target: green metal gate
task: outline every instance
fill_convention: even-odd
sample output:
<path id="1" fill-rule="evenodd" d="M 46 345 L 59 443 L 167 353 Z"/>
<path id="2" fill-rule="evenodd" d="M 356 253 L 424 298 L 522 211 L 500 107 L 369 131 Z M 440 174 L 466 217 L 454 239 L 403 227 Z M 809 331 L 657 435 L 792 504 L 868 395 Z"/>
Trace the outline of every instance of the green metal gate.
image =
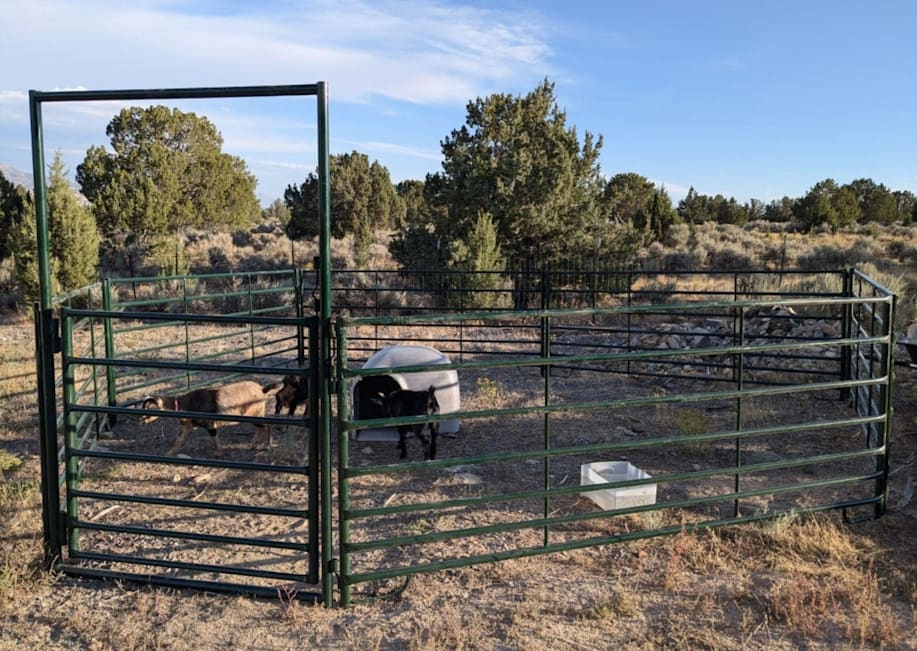
<path id="1" fill-rule="evenodd" d="M 421 573 L 838 508 L 849 518 L 879 517 L 887 508 L 895 295 L 854 269 L 849 271 L 838 295 L 696 303 L 627 305 L 595 309 L 351 318 L 337 319 L 339 537 L 342 604 L 395 588 L 387 583 Z M 351 386 L 393 369 L 360 367 L 349 359 L 350 339 L 401 337 L 404 341 L 437 330 L 445 338 L 460 328 L 477 346 L 452 363 L 466 389 L 478 385 L 479 404 L 445 415 L 379 419 L 350 408 Z M 373 449 L 373 460 L 350 451 L 349 442 L 358 431 L 388 424 L 412 424 L 430 420 L 461 419 L 463 435 L 441 443 L 436 461 L 398 460 L 392 451 Z M 603 478 L 586 470 L 593 463 L 627 466 Z M 398 367 L 398 374 L 433 372 L 437 366 Z M 798 322 L 829 314 L 809 327 Z M 601 509 L 581 498 L 595 494 Z M 640 344 L 655 337 L 657 345 Z"/>
<path id="2" fill-rule="evenodd" d="M 63 468 L 62 527 L 66 542 L 58 568 L 73 575 L 135 579 L 157 584 L 275 596 L 278 590 L 305 599 L 320 600 L 320 448 L 317 392 L 312 391 L 308 418 L 260 417 L 223 417 L 246 426 L 286 426 L 284 454 L 248 451 L 245 431 L 240 453 L 211 455 L 205 435 L 189 436 L 184 453 L 168 457 L 163 450 L 178 429 L 175 417 L 194 413 L 165 412 L 161 434 L 138 423 L 136 408 L 124 397 L 164 387 L 175 395 L 197 387 L 254 377 L 264 384 L 276 382 L 279 374 L 296 374 L 311 387 L 317 387 L 317 366 L 275 367 L 243 349 L 214 352 L 214 346 L 243 327 L 245 340 L 251 332 L 268 334 L 278 347 L 296 338 L 277 337 L 282 330 L 304 330 L 305 360 L 318 359 L 317 319 L 244 316 L 159 315 L 63 308 L 61 312 L 62 418 L 63 443 L 59 457 Z M 128 332 L 163 338 L 175 332 L 172 342 L 122 352 L 110 343 Z M 105 397 L 115 395 L 114 403 L 105 405 Z M 190 334 L 205 327 L 207 336 Z M 185 354 L 192 349 L 205 349 L 203 353 Z M 76 348 L 77 335 L 86 347 Z"/>
<path id="3" fill-rule="evenodd" d="M 328 437 L 330 418 L 330 222 L 329 141 L 327 84 L 99 91 L 29 91 L 40 295 L 35 314 L 44 541 L 46 562 L 70 574 L 132 579 L 171 585 L 264 594 L 286 589 L 288 597 L 331 600 L 331 543 L 326 504 L 330 503 Z M 51 293 L 49 239 L 42 105 L 51 102 L 134 101 L 281 96 L 311 96 L 316 98 L 320 236 L 314 316 L 272 317 L 254 313 L 225 317 L 182 312 L 159 317 L 146 312 L 71 309 L 55 303 Z M 240 374 L 276 377 L 278 370 L 253 361 L 235 360 L 214 363 L 205 359 L 159 360 L 119 358 L 108 334 L 116 321 L 125 322 L 132 319 L 148 324 L 159 321 L 183 328 L 199 323 L 245 326 L 289 326 L 307 332 L 310 348 L 308 374 L 312 407 L 308 452 L 301 459 L 284 464 L 197 458 L 166 457 L 149 448 L 111 450 L 97 438 L 109 422 L 129 416 L 131 407 L 122 403 L 112 379 L 114 369 L 128 367 L 170 370 L 186 376 L 187 387 L 203 373 L 208 381 Z M 306 491 L 284 508 L 252 500 L 207 499 L 197 496 L 143 494 L 129 489 L 131 482 L 165 466 L 175 469 L 174 478 L 211 472 L 278 477 L 285 486 L 306 482 Z M 229 534 L 224 523 L 217 534 L 171 525 L 190 511 L 253 520 L 301 521 L 307 524 L 295 536 L 254 534 Z M 195 559 L 194 544 L 260 550 L 239 555 L 236 561 L 227 563 Z M 89 331 L 90 353 L 74 345 L 74 334 Z M 161 513 L 153 523 L 134 506 Z M 112 464 L 136 469 L 120 477 Z M 284 554 L 288 556 L 278 569 L 268 569 Z M 96 340 L 96 326 L 108 332 Z M 121 488 L 111 488 L 114 479 L 122 480 Z M 226 577 L 247 577 L 239 583 Z M 280 421 L 265 417 L 262 424 Z M 232 421 L 255 420 L 233 416 Z"/>

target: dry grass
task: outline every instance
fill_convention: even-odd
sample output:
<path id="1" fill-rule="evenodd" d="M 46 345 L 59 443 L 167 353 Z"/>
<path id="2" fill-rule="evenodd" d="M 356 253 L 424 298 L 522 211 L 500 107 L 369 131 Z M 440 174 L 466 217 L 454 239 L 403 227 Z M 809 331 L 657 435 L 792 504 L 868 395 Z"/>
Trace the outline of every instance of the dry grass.
<path id="1" fill-rule="evenodd" d="M 340 611 L 296 602 L 293 588 L 279 590 L 276 599 L 260 600 L 69 578 L 42 569 L 38 452 L 31 326 L 27 319 L 9 319 L 0 325 L 0 620 L 0 649 L 280 649 L 299 647 L 362 649 L 637 649 L 914 649 L 917 598 L 917 502 L 905 500 L 917 457 L 917 374 L 904 368 L 899 374 L 896 398 L 898 423 L 893 451 L 892 510 L 884 519 L 851 525 L 842 523 L 837 514 L 776 520 L 765 524 L 678 535 L 416 576 L 398 598 L 382 599 Z M 467 407 L 524 403 L 530 397 L 513 386 L 485 377 L 462 386 Z M 686 410 L 678 420 L 685 435 L 711 430 L 707 415 Z M 648 526 L 634 515 L 633 528 Z M 762 404 L 758 417 L 765 418 L 768 407 Z"/>

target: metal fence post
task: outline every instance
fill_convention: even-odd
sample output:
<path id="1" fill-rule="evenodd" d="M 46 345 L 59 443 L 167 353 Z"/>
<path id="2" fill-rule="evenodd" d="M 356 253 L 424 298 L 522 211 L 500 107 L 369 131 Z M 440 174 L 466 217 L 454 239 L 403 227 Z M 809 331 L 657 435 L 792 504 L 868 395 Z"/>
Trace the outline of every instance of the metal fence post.
<path id="1" fill-rule="evenodd" d="M 351 588 L 348 581 L 351 570 L 351 561 L 349 548 L 350 526 L 348 515 L 350 508 L 350 499 L 348 471 L 350 466 L 349 453 L 349 431 L 344 425 L 344 421 L 350 418 L 350 409 L 349 390 L 343 377 L 342 370 L 347 367 L 347 339 L 346 326 L 338 322 L 337 327 L 337 356 L 338 448 L 338 513 L 339 541 L 340 602 L 343 607 L 349 606 L 351 601 Z M 330 480 L 328 489 L 330 505 Z"/>
<path id="2" fill-rule="evenodd" d="M 68 545 L 71 550 L 79 551 L 79 531 L 71 525 L 79 518 L 79 508 L 78 499 L 75 494 L 79 484 L 79 460 L 73 453 L 73 449 L 77 444 L 75 415 L 71 410 L 69 406 L 75 402 L 74 370 L 73 365 L 68 362 L 73 357 L 72 343 L 73 331 L 72 317 L 64 316 L 61 321 L 62 331 L 62 365 L 64 444 L 65 450 L 66 514 L 67 521 Z"/>
<path id="3" fill-rule="evenodd" d="M 60 559 L 64 533 L 61 513 L 58 468 L 58 451 L 54 391 L 53 334 L 53 320 L 50 310 L 41 310 L 37 303 L 34 307 L 34 312 L 37 353 L 36 359 L 39 402 L 39 439 L 41 454 L 41 484 L 45 563 L 49 568 Z"/>
<path id="4" fill-rule="evenodd" d="M 303 270 L 297 267 L 293 269 L 294 275 L 293 279 L 294 289 L 294 307 L 297 320 L 296 331 L 296 340 L 297 364 L 299 368 L 304 368 L 306 363 L 304 325 L 305 315 L 303 287 L 304 277 Z M 318 356 L 313 356 L 312 352 L 311 340 L 312 328 L 310 328 L 310 342 L 309 346 L 310 354 L 310 359 L 314 359 Z"/>
<path id="5" fill-rule="evenodd" d="M 894 376 L 894 320 L 897 296 L 892 294 L 888 303 L 885 315 L 885 340 L 880 347 L 880 353 L 882 358 L 881 373 L 886 379 L 880 386 L 880 398 L 879 402 L 882 406 L 884 418 L 880 425 L 882 434 L 880 439 L 877 443 L 883 451 L 882 455 L 877 458 L 877 470 L 882 472 L 876 481 L 876 490 L 875 495 L 879 499 L 875 505 L 875 518 L 884 515 L 887 509 L 889 465 L 888 461 L 893 412 L 892 399 Z"/>
<path id="6" fill-rule="evenodd" d="M 114 364 L 107 364 L 105 368 L 106 380 L 106 394 L 108 406 L 117 406 L 116 377 Z M 115 356 L 114 336 L 111 316 L 104 316 L 103 321 L 104 345 L 106 359 L 113 360 Z M 107 277 L 102 283 L 102 307 L 105 314 L 110 314 L 112 310 L 111 283 Z M 114 426 L 117 421 L 117 414 L 106 414 L 110 426 Z"/>
<path id="7" fill-rule="evenodd" d="M 845 381 L 852 379 L 851 360 L 852 350 L 850 344 L 846 344 L 841 347 L 839 375 L 840 373 L 840 379 Z M 853 314 L 852 303 L 848 301 L 844 305 L 842 311 L 842 338 L 849 339 L 852 334 L 852 328 Z M 853 269 L 848 269 L 844 271 L 843 280 L 843 296 L 850 298 L 854 298 L 853 285 Z M 840 392 L 840 398 L 842 401 L 850 399 L 850 391 L 848 387 L 844 387 Z"/>

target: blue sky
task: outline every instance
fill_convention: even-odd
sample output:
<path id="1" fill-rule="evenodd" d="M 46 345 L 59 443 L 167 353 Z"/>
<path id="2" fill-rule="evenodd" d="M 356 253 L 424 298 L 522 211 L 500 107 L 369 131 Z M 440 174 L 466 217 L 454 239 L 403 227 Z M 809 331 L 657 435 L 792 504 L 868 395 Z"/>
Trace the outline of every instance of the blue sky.
<path id="1" fill-rule="evenodd" d="M 764 200 L 800 195 L 828 176 L 842 183 L 867 176 L 894 189 L 917 190 L 917 3 L 908 0 L 867 3 L 838 0 L 557 2 L 545 1 L 468 2 L 429 0 L 230 1 L 202 0 L 0 0 L 0 162 L 31 172 L 27 90 L 156 88 L 329 82 L 332 154 L 358 150 L 388 167 L 394 182 L 441 170 L 440 141 L 464 123 L 466 102 L 493 93 L 526 94 L 546 78 L 554 82 L 556 98 L 581 137 L 585 130 L 605 137 L 600 162 L 604 175 L 635 171 L 666 187 L 677 202 L 691 185 L 703 193 Z M 315 102 L 301 97 L 175 103 L 178 108 L 208 116 L 224 136 L 224 151 L 243 157 L 259 180 L 258 192 L 263 204 L 281 196 L 287 184 L 300 183 L 315 166 Z M 45 105 L 47 156 L 59 149 L 73 172 L 90 145 L 109 145 L 103 130 L 120 105 L 108 103 Z"/>

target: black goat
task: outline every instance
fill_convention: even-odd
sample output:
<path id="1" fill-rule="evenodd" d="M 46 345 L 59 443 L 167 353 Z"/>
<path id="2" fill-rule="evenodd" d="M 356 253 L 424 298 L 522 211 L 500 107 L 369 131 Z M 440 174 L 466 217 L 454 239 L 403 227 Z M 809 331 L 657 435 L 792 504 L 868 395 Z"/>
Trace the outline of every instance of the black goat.
<path id="1" fill-rule="evenodd" d="M 386 417 L 395 418 L 409 416 L 430 415 L 438 413 L 439 405 L 435 395 L 435 388 L 431 385 L 426 391 L 416 391 L 401 389 L 396 390 L 386 395 L 380 393 L 378 398 L 373 398 L 369 401 L 382 408 Z M 438 422 L 430 422 L 404 425 L 398 425 L 399 440 L 398 447 L 402 459 L 407 457 L 406 442 L 406 434 L 413 429 L 414 434 L 422 443 L 424 451 L 424 460 L 431 460 L 435 458 L 438 429 Z M 431 435 L 429 441 L 423 434 L 423 429 L 429 425 Z"/>
<path id="2" fill-rule="evenodd" d="M 288 375 L 283 378 L 283 388 L 276 394 L 275 415 L 279 415 L 284 407 L 288 408 L 288 415 L 292 416 L 299 405 L 304 403 L 305 407 L 305 414 L 307 414 L 309 409 L 308 398 L 308 384 L 307 379 L 299 375 Z"/>

